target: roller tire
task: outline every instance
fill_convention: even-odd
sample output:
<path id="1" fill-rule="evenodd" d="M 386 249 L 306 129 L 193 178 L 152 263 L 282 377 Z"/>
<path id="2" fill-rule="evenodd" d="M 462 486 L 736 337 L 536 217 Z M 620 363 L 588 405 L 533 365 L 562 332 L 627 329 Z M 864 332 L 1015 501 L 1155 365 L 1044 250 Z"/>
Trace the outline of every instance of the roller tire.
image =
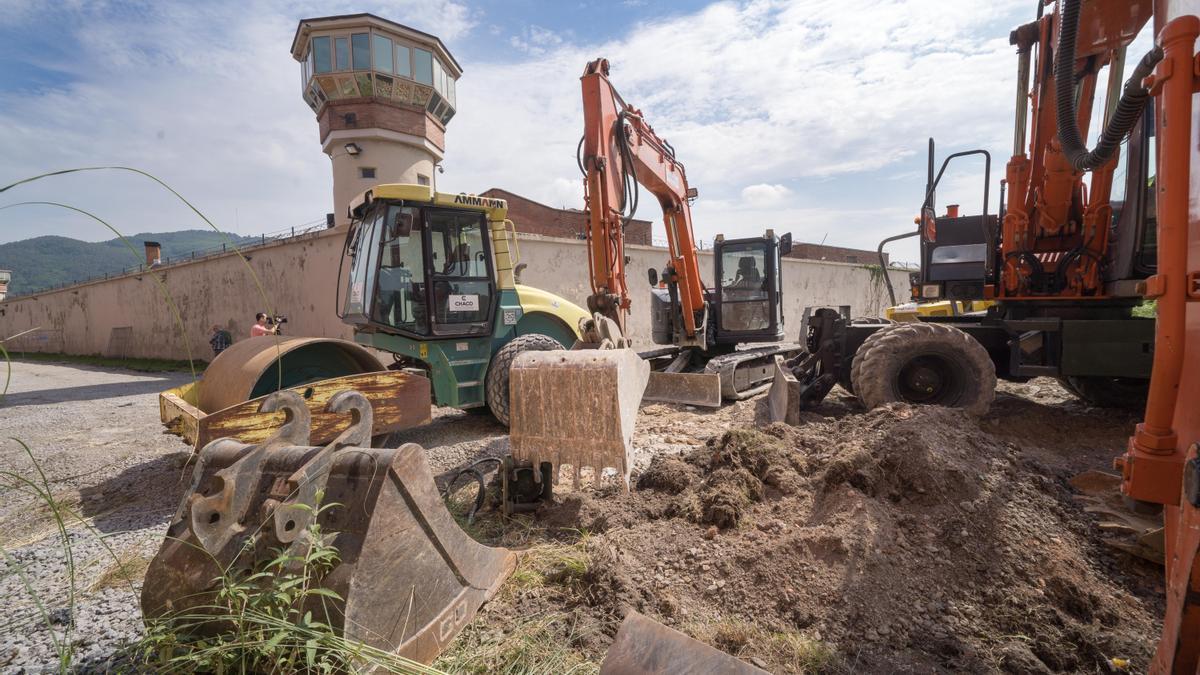
<path id="1" fill-rule="evenodd" d="M 1061 385 L 1070 393 L 1082 401 L 1094 407 L 1130 410 L 1134 411 L 1144 409 L 1148 395 L 1149 379 L 1094 376 L 1065 376 L 1058 378 Z"/>
<path id="2" fill-rule="evenodd" d="M 951 326 L 935 323 L 897 323 L 882 328 L 866 338 L 852 360 L 851 379 L 856 394 L 865 408 L 872 409 L 890 402 L 901 401 L 916 404 L 931 404 L 962 409 L 976 417 L 986 413 L 995 397 L 996 380 L 995 367 L 986 349 L 967 333 Z M 925 393 L 930 372 L 938 375 L 930 393 Z"/>
<path id="3" fill-rule="evenodd" d="M 515 338 L 500 348 L 491 360 L 485 380 L 485 394 L 487 405 L 495 419 L 508 428 L 510 419 L 509 392 L 510 370 L 513 362 L 519 354 L 529 351 L 552 351 L 565 349 L 563 345 L 553 338 L 542 334 L 527 334 Z"/>

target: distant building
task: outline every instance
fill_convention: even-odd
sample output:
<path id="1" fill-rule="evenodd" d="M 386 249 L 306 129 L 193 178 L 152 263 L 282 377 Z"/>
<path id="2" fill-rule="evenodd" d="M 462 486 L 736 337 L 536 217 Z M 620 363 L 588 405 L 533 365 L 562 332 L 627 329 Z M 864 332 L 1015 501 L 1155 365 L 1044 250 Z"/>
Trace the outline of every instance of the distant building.
<path id="1" fill-rule="evenodd" d="M 879 257 L 876 251 L 807 243 L 794 243 L 791 252 L 785 257 L 813 260 L 820 260 L 836 262 L 879 265 Z M 885 263 L 889 261 L 888 254 L 884 253 L 884 259 Z"/>
<path id="2" fill-rule="evenodd" d="M 0 270 L 0 300 L 4 300 L 7 294 L 7 290 L 11 279 L 11 271 L 7 270 Z"/>
<path id="3" fill-rule="evenodd" d="M 508 202 L 508 214 L 520 233 L 524 233 L 566 238 L 584 238 L 588 225 L 587 214 L 582 210 L 551 207 L 499 188 L 491 188 L 479 194 L 484 197 L 504 199 Z M 625 242 L 631 244 L 651 245 L 651 221 L 635 219 L 627 227 L 625 233 Z"/>

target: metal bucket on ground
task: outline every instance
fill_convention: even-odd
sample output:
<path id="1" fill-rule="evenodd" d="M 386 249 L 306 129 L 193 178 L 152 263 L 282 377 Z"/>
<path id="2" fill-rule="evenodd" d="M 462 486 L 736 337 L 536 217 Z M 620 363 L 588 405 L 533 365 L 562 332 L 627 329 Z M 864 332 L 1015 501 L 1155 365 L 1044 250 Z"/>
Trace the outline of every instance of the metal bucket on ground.
<path id="1" fill-rule="evenodd" d="M 308 446 L 309 412 L 301 395 L 285 390 L 266 397 L 262 411 L 283 411 L 287 420 L 269 440 L 255 446 L 228 439 L 215 440 L 200 451 L 191 484 L 146 575 L 141 601 L 144 616 L 154 618 L 211 604 L 218 576 L 259 569 L 282 549 L 302 556 L 313 517 L 325 539 L 338 550 L 339 563 L 319 582 L 341 599 L 305 607 L 342 637 L 429 664 L 473 617 L 481 604 L 491 598 L 516 565 L 514 552 L 476 543 L 460 529 L 441 501 L 422 447 L 410 443 L 395 449 L 369 449 L 372 409 L 363 395 L 348 390 L 334 397 L 326 410 L 352 416 L 351 425 L 326 447 Z"/>
<path id="2" fill-rule="evenodd" d="M 649 364 L 630 349 L 585 349 L 565 351 L 537 351 L 521 353 L 513 362 L 510 373 L 510 433 L 511 453 L 515 460 L 538 466 L 543 462 L 550 462 L 556 470 L 565 463 L 573 467 L 577 484 L 581 467 L 592 467 L 598 479 L 605 468 L 615 469 L 628 490 L 633 431 L 638 410 L 649 376 Z"/>
<path id="3" fill-rule="evenodd" d="M 671 675 L 677 673 L 686 673 L 698 675 L 767 675 L 767 672 L 666 626 L 635 611 L 629 610 L 601 666 L 600 675 Z"/>

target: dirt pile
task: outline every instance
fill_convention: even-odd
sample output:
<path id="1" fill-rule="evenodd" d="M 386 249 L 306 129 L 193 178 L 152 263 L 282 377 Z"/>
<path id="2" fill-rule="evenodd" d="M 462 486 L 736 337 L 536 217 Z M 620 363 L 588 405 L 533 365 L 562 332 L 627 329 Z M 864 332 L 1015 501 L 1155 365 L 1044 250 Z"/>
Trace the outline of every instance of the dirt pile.
<path id="1" fill-rule="evenodd" d="M 567 494 L 538 520 L 589 531 L 588 610 L 611 629 L 628 606 L 700 636 L 713 626 L 751 626 L 753 633 L 834 646 L 837 657 L 817 667 L 861 671 L 1107 671 L 1109 657 L 1123 657 L 1143 666 L 1150 658 L 1157 608 L 1130 590 L 1138 584 L 1100 543 L 1091 522 L 1071 500 L 1066 473 L 1047 468 L 982 422 L 952 410 L 895 406 L 837 419 L 810 414 L 803 425 L 730 430 L 679 456 L 655 457 L 629 495 Z M 778 672 L 797 669 L 796 661 L 747 637 L 739 649 Z"/>

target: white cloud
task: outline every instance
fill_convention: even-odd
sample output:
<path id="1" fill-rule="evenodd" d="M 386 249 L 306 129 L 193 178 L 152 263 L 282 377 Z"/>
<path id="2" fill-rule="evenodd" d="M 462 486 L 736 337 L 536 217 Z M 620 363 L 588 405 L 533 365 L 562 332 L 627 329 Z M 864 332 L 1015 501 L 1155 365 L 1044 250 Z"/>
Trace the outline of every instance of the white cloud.
<path id="1" fill-rule="evenodd" d="M 318 220 L 333 207 L 328 158 L 321 154 L 315 117 L 300 98 L 298 66 L 288 51 L 299 18 L 364 10 L 399 17 L 415 27 L 458 38 L 470 30 L 473 22 L 466 8 L 452 1 L 408 0 L 354 4 L 340 1 L 332 3 L 153 3 L 115 14 L 105 5 L 82 2 L 72 10 L 74 50 L 70 61 L 38 62 L 39 66 L 68 74 L 72 83 L 55 88 L 0 93 L 1 184 L 47 171 L 80 166 L 120 164 L 146 169 L 178 189 L 223 228 L 256 233 Z M 192 213 L 148 180 L 127 174 L 91 173 L 44 181 L 5 193 L 3 203 L 37 199 L 62 201 L 95 211 L 126 233 L 205 227 Z M 20 208 L 0 212 L 0 242 L 48 233 L 104 240 L 112 235 L 87 219 L 57 210 Z M 25 14 L 24 21 L 45 19 Z"/>
<path id="2" fill-rule="evenodd" d="M 777 205 L 789 198 L 793 191 L 784 185 L 761 183 L 748 186 L 741 190 L 741 197 L 744 202 L 753 207 L 763 207 Z"/>
<path id="3" fill-rule="evenodd" d="M 510 37 L 509 44 L 516 49 L 532 56 L 540 56 L 553 49 L 559 48 L 564 42 L 564 37 L 553 31 L 537 25 L 529 25 L 524 28 L 521 35 Z"/>
<path id="4" fill-rule="evenodd" d="M 642 108 L 657 132 L 671 140 L 701 196 L 693 208 L 698 235 L 707 240 L 720 231 L 742 237 L 762 228 L 748 209 L 809 239 L 828 233 L 829 242 L 873 248 L 880 238 L 909 227 L 924 186 L 925 137 L 937 135 L 940 148 L 1007 148 L 1011 126 L 1011 86 L 1016 62 L 1007 40 L 1008 29 L 1028 19 L 1025 0 L 965 0 L 948 4 L 937 0 L 716 2 L 698 13 L 641 24 L 621 39 L 592 44 L 564 43 L 535 58 L 510 64 L 473 64 L 459 86 L 460 111 L 448 134 L 448 183 L 467 190 L 497 183 L 546 202 L 559 199 L 560 181 L 578 176 L 573 154 L 583 128 L 578 77 L 587 61 L 601 54 L 611 61 L 613 82 L 628 102 Z M 841 176 L 842 193 L 829 191 L 823 182 Z M 661 220 L 644 199 L 638 216 Z M 900 202 L 880 196 L 883 181 L 891 194 L 906 191 Z M 843 185 L 858 175 L 862 186 L 848 191 Z M 771 186 L 787 186 L 794 194 L 782 195 Z M 995 184 L 1004 167 L 992 166 Z"/>

